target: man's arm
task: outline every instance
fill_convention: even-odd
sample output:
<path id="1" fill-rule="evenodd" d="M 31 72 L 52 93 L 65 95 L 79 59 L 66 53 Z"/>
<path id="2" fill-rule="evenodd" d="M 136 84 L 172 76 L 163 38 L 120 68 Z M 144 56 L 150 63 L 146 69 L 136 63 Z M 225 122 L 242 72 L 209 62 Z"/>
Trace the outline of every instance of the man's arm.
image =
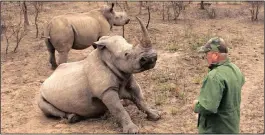
<path id="1" fill-rule="evenodd" d="M 224 86 L 222 84 L 217 78 L 209 77 L 207 77 L 203 84 L 202 88 L 201 89 L 200 94 L 198 98 L 198 102 L 196 103 L 194 103 L 194 112 L 202 114 L 217 113 L 218 108 L 223 95 Z"/>
<path id="2" fill-rule="evenodd" d="M 199 113 L 203 115 L 207 114 L 211 114 L 212 112 L 207 110 L 202 106 L 201 106 L 199 102 L 197 102 L 194 107 L 194 111 L 195 113 Z"/>

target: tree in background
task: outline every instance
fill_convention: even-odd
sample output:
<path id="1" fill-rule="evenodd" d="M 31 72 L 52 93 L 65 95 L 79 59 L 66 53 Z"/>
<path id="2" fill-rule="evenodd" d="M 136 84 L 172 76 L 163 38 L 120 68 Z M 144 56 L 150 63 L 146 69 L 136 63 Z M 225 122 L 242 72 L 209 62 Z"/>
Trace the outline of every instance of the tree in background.
<path id="1" fill-rule="evenodd" d="M 35 15 L 34 19 L 35 17 L 34 21 L 36 29 L 36 38 L 38 38 L 39 32 L 38 17 L 40 12 L 41 12 L 43 4 L 42 2 L 35 2 L 31 3 L 33 4 L 35 11 Z"/>
<path id="2" fill-rule="evenodd" d="M 28 13 L 26 2 L 24 1 L 22 4 L 22 9 L 24 16 L 24 28 L 28 28 L 26 27 L 29 26 Z"/>
<path id="3" fill-rule="evenodd" d="M 263 1 L 252 1 L 248 3 L 251 5 L 249 6 L 251 6 L 249 10 L 250 10 L 251 16 L 251 20 L 253 21 L 257 21 L 258 20 L 258 16 L 260 8 L 263 4 Z"/>

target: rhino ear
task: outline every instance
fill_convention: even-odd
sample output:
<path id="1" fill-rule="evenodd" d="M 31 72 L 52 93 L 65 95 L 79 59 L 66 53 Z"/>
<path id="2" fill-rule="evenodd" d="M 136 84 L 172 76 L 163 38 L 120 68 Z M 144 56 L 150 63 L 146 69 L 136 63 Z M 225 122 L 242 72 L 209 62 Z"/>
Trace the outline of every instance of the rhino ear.
<path id="1" fill-rule="evenodd" d="M 101 50 L 105 48 L 107 46 L 103 43 L 105 42 L 99 41 L 92 43 L 92 45 L 96 50 L 96 48 L 101 49 Z"/>
<path id="2" fill-rule="evenodd" d="M 114 3 L 112 3 L 110 10 L 110 12 L 113 12 Z"/>

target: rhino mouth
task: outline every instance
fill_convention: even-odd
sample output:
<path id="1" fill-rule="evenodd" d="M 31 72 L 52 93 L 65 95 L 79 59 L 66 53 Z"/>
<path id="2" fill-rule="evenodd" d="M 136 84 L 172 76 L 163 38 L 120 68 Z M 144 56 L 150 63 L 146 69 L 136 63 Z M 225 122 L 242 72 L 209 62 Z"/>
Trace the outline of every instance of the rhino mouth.
<path id="1" fill-rule="evenodd" d="M 142 66 L 141 68 L 135 71 L 135 73 L 137 73 L 145 71 L 151 69 L 155 67 L 156 63 L 152 63 L 154 64 L 150 64 Z"/>
<path id="2" fill-rule="evenodd" d="M 156 64 L 156 58 L 157 60 L 156 56 L 155 58 L 145 60 L 141 59 L 140 60 L 140 69 L 136 72 L 144 72 L 142 71 L 148 70 L 154 68 Z"/>
<path id="3" fill-rule="evenodd" d="M 115 24 L 115 23 L 112 25 L 117 26 L 123 26 L 129 23 L 130 21 L 130 19 L 126 20 L 127 21 L 123 24 Z"/>
<path id="4" fill-rule="evenodd" d="M 156 62 L 153 63 L 144 65 L 142 68 L 144 70 L 148 70 L 154 68 L 156 64 Z"/>

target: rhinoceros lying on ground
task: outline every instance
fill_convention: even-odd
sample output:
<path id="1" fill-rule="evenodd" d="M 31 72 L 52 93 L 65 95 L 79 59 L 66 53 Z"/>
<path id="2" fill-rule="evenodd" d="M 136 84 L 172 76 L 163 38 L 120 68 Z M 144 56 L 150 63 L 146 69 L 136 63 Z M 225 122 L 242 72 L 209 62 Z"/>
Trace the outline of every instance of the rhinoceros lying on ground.
<path id="1" fill-rule="evenodd" d="M 137 18 L 143 31 L 143 36 L 140 45 L 134 46 L 130 44 L 121 36 L 104 36 L 92 44 L 98 47 L 89 54 L 87 58 L 81 61 L 61 64 L 45 82 L 41 85 L 41 96 L 38 104 L 40 108 L 46 116 L 52 116 L 66 118 L 71 123 L 76 122 L 84 118 L 94 117 L 102 115 L 108 110 L 121 124 L 123 128 L 123 132 L 130 133 L 136 133 L 140 129 L 132 122 L 130 117 L 122 105 L 120 99 L 129 99 L 142 111 L 147 114 L 147 118 L 151 120 L 158 120 L 161 116 L 155 111 L 150 109 L 145 103 L 139 86 L 134 78 L 133 73 L 138 73 L 152 68 L 155 66 L 157 58 L 157 53 L 152 48 L 151 42 L 147 31 L 139 18 Z"/>
<path id="2" fill-rule="evenodd" d="M 97 41 L 100 37 L 105 36 L 109 33 L 113 25 L 116 26 L 122 26 L 130 22 L 130 20 L 125 12 L 115 12 L 113 9 L 114 5 L 113 3 L 111 7 L 105 6 L 99 9 L 93 10 L 87 13 L 70 13 L 52 18 L 52 19 L 46 26 L 44 30 L 44 36 L 46 45 L 50 56 L 49 60 L 52 66 L 52 69 L 55 69 L 57 66 L 55 56 L 55 50 L 57 50 L 59 54 L 58 64 L 66 63 L 68 58 L 68 54 L 71 48 L 79 50 L 84 49 L 92 45 L 93 42 Z"/>

